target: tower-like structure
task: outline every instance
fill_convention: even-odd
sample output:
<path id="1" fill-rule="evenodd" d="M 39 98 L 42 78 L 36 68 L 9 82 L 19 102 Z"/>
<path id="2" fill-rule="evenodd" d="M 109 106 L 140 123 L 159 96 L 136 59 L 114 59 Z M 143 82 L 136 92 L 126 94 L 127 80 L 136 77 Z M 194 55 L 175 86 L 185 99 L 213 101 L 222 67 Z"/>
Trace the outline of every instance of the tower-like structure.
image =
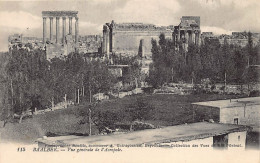
<path id="1" fill-rule="evenodd" d="M 200 37 L 201 33 L 200 26 L 200 17 L 198 16 L 183 16 L 179 25 L 174 27 L 173 38 L 174 43 L 176 48 L 179 48 L 180 44 L 184 50 L 187 51 L 189 43 L 190 44 L 200 45 Z"/>

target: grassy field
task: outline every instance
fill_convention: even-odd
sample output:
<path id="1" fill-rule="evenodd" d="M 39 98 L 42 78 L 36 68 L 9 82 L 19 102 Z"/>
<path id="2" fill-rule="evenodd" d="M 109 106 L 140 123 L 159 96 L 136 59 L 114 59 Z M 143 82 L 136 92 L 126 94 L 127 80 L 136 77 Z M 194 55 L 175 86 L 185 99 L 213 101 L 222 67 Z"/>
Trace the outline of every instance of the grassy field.
<path id="1" fill-rule="evenodd" d="M 136 103 L 138 99 L 142 99 L 145 103 L 149 103 L 154 109 L 149 112 L 149 119 L 145 120 L 157 126 L 166 126 L 200 121 L 203 119 L 215 117 L 216 112 L 213 109 L 211 113 L 203 109 L 197 109 L 194 116 L 193 111 L 194 107 L 190 104 L 195 102 L 215 100 L 224 99 L 234 98 L 238 98 L 238 96 L 230 95 L 207 94 L 193 95 L 187 95 L 153 94 L 151 95 L 143 94 L 141 95 L 130 96 L 122 99 L 116 99 L 108 101 L 101 103 L 98 109 L 107 110 L 120 114 L 120 110 L 121 111 L 125 112 L 127 107 L 133 103 Z M 127 120 L 127 117 L 123 117 L 122 120 Z M 123 116 L 127 115 L 124 112 Z M 212 109 L 207 108 L 208 111 Z"/>
<path id="2" fill-rule="evenodd" d="M 102 102 L 97 106 L 97 110 L 109 111 L 119 116 L 122 116 L 119 121 L 128 121 L 128 114 L 125 113 L 129 105 L 136 103 L 137 99 L 141 99 L 145 102 L 150 104 L 154 109 L 149 112 L 145 121 L 150 123 L 156 126 L 163 126 L 174 125 L 178 124 L 189 123 L 202 120 L 200 115 L 204 115 L 204 117 L 210 114 L 208 117 L 215 116 L 210 113 L 204 111 L 196 110 L 196 116 L 194 116 L 193 108 L 191 103 L 194 102 L 223 99 L 235 98 L 238 96 L 228 95 L 203 94 L 197 95 L 169 95 L 155 94 L 151 95 L 145 94 L 140 95 L 136 95 L 127 97 L 120 99 L 113 99 L 106 101 Z M 79 113 L 87 109 L 87 104 L 83 105 L 80 105 L 61 110 L 58 110 L 41 115 L 35 115 L 31 118 L 25 119 L 21 124 L 17 123 L 7 123 L 6 128 L 0 128 L 2 142 L 13 141 L 27 143 L 33 143 L 38 138 L 44 136 L 47 132 L 58 133 L 88 133 L 89 129 L 87 124 L 82 124 L 77 123 L 83 118 L 78 116 Z M 97 133 L 97 128 L 93 125 L 93 133 Z"/>

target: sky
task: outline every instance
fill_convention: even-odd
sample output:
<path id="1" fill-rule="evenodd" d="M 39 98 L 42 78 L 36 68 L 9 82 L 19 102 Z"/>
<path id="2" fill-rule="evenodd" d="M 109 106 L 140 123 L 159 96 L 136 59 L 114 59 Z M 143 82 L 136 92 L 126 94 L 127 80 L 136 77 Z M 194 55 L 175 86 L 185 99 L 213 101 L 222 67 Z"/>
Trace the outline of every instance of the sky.
<path id="1" fill-rule="evenodd" d="M 137 22 L 153 24 L 160 26 L 163 25 L 178 25 L 182 16 L 201 16 L 201 28 L 202 32 L 212 32 L 215 34 L 231 34 L 232 31 L 245 31 L 260 32 L 260 0 L 94 0 L 78 1 L 76 0 L 70 1 L 5 1 L 0 0 L 0 51 L 7 51 L 8 47 L 8 36 L 17 33 L 27 36 L 31 36 L 42 37 L 42 11 L 49 11 L 72 10 L 78 11 L 79 23 L 79 31 L 80 35 L 97 34 L 102 34 L 102 25 L 113 20 L 117 23 L 128 22 Z M 47 26 L 49 24 L 47 19 Z"/>

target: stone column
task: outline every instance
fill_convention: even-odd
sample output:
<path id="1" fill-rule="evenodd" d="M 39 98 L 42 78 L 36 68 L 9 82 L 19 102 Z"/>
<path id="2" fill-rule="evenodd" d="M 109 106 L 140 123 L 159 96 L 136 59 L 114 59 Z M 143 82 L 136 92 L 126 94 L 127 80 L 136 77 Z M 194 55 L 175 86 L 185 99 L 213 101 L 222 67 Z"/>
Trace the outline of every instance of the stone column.
<path id="1" fill-rule="evenodd" d="M 106 39 L 106 53 L 108 58 L 109 58 L 110 46 L 110 38 L 109 40 L 110 36 L 109 38 L 110 32 L 110 31 L 108 27 L 107 26 Z"/>
<path id="2" fill-rule="evenodd" d="M 198 36 L 198 44 L 200 47 L 201 43 L 201 36 L 200 38 L 201 34 L 201 31 L 199 29 Z"/>
<path id="3" fill-rule="evenodd" d="M 196 31 L 195 34 L 195 45 L 199 45 L 199 31 Z"/>
<path id="4" fill-rule="evenodd" d="M 183 45 L 186 53 L 188 50 L 189 38 L 189 34 L 187 30 L 184 30 L 184 35 L 185 43 L 184 41 Z"/>
<path id="5" fill-rule="evenodd" d="M 111 47 L 110 51 L 112 52 L 116 51 L 114 49 L 114 39 L 115 33 L 112 31 L 114 30 L 110 31 L 111 33 L 111 38 L 112 36 L 111 41 Z"/>
<path id="6" fill-rule="evenodd" d="M 142 57 L 145 57 L 145 52 L 144 39 L 141 39 L 141 47 L 142 53 Z"/>
<path id="7" fill-rule="evenodd" d="M 45 45 L 46 39 L 46 17 L 43 17 L 43 42 Z"/>
<path id="8" fill-rule="evenodd" d="M 62 30 L 63 28 L 62 33 L 62 42 L 65 43 L 66 31 L 66 17 L 61 18 L 63 19 L 63 23 L 62 28 L 63 26 Z"/>
<path id="9" fill-rule="evenodd" d="M 48 18 L 50 19 L 50 41 L 54 40 L 53 39 L 53 17 Z"/>
<path id="10" fill-rule="evenodd" d="M 59 40 L 59 27 L 60 29 L 59 24 L 59 17 L 56 17 L 56 43 L 57 43 L 61 42 Z"/>
<path id="11" fill-rule="evenodd" d="M 72 35 L 72 17 L 69 17 L 69 34 Z"/>
<path id="12" fill-rule="evenodd" d="M 178 28 L 177 41 L 180 41 L 180 27 Z"/>
<path id="13" fill-rule="evenodd" d="M 188 44 L 189 42 L 188 43 L 189 39 L 189 36 L 188 31 L 185 30 L 184 33 L 185 39 L 185 43 Z"/>
<path id="14" fill-rule="evenodd" d="M 75 21 L 76 19 L 75 24 L 75 43 L 79 42 L 78 41 L 78 32 L 79 34 L 78 25 L 78 17 L 75 17 Z"/>
<path id="15" fill-rule="evenodd" d="M 176 38 L 175 30 L 172 34 L 173 45 L 174 45 L 175 47 L 176 43 L 175 37 Z"/>
<path id="16" fill-rule="evenodd" d="M 193 29 L 191 34 L 192 36 L 192 43 L 196 44 L 195 43 L 195 34 Z"/>
<path id="17" fill-rule="evenodd" d="M 107 36 L 106 31 L 106 27 L 104 24 L 103 29 L 103 38 L 102 49 L 103 53 L 106 53 L 106 39 L 107 41 L 106 36 Z"/>
<path id="18" fill-rule="evenodd" d="M 190 29 L 188 34 L 189 36 L 189 40 L 188 38 L 189 45 L 192 41 L 192 35 Z"/>

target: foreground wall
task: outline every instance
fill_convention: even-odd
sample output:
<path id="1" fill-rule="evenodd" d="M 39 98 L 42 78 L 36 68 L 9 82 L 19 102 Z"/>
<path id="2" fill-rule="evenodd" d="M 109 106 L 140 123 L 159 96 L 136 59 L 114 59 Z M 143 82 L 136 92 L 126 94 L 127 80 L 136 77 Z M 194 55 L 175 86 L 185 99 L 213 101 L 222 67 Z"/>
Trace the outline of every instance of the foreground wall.
<path id="1" fill-rule="evenodd" d="M 161 143 L 161 145 L 168 145 L 174 148 L 174 147 L 179 148 L 188 148 L 192 147 L 195 148 L 203 148 L 211 150 L 215 147 L 211 146 L 214 145 L 215 136 L 209 136 L 211 137 L 199 139 L 199 138 L 189 141 L 182 141 L 166 143 Z M 224 147 L 223 145 L 223 149 L 234 150 L 232 149 L 237 149 L 244 150 L 246 146 L 246 136 L 247 132 L 245 131 L 241 131 L 243 132 L 235 132 L 227 134 L 227 141 L 225 144 L 224 139 L 222 143 L 226 145 Z M 216 147 L 217 149 L 221 149 L 222 147 Z M 224 133 L 223 137 L 225 135 Z"/>
<path id="2" fill-rule="evenodd" d="M 240 146 L 244 149 L 246 145 L 246 138 L 247 132 L 245 131 L 241 132 L 236 132 L 228 134 L 228 141 L 229 147 L 227 148 L 235 148 L 235 145 L 242 145 Z"/>
<path id="3" fill-rule="evenodd" d="M 221 108 L 220 111 L 220 123 L 236 124 L 243 125 L 256 126 L 260 126 L 260 105 L 252 105 L 248 104 L 245 106 L 241 106 L 230 108 Z"/>

